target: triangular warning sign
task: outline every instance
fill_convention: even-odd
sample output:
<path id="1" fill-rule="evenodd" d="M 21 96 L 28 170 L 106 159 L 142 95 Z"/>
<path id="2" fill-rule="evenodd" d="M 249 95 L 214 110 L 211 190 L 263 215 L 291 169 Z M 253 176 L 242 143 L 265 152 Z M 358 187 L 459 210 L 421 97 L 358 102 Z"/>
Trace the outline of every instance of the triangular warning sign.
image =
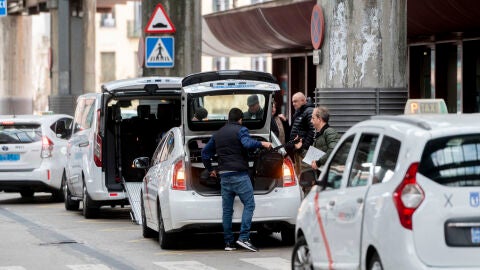
<path id="1" fill-rule="evenodd" d="M 157 4 L 147 25 L 145 29 L 145 33 L 175 33 L 176 31 L 174 26 L 161 4 Z"/>
<path id="2" fill-rule="evenodd" d="M 154 48 L 150 53 L 147 58 L 147 62 L 152 63 L 168 63 L 172 62 L 172 57 L 160 38 L 158 40 Z"/>

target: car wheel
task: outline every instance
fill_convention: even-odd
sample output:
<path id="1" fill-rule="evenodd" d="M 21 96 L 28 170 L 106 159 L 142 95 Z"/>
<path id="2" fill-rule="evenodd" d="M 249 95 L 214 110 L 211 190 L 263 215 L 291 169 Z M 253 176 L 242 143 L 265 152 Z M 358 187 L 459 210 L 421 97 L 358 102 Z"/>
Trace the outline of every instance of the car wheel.
<path id="1" fill-rule="evenodd" d="M 94 218 L 98 209 L 95 208 L 91 206 L 92 203 L 87 191 L 85 184 L 83 187 L 83 214 L 86 219 L 89 219 Z"/>
<path id="2" fill-rule="evenodd" d="M 21 191 L 20 193 L 22 198 L 33 198 L 34 196 L 34 192 L 32 191 Z"/>
<path id="3" fill-rule="evenodd" d="M 169 249 L 173 247 L 174 241 L 174 237 L 172 233 L 169 233 L 165 232 L 165 231 L 161 210 L 160 205 L 158 205 L 158 240 L 161 248 L 164 249 Z"/>
<path id="4" fill-rule="evenodd" d="M 64 198 L 65 209 L 69 211 L 75 211 L 79 209 L 79 201 L 72 200 L 70 190 L 69 190 L 67 182 L 62 180 L 62 188 L 65 200 Z"/>
<path id="5" fill-rule="evenodd" d="M 304 237 L 300 236 L 294 247 L 292 255 L 291 264 L 291 269 L 313 269 L 313 264 L 308 245 Z"/>
<path id="6" fill-rule="evenodd" d="M 281 230 L 281 235 L 282 243 L 286 245 L 294 245 L 295 243 L 295 230 L 292 228 L 286 228 Z"/>
<path id="7" fill-rule="evenodd" d="M 144 238 L 152 238 L 156 237 L 156 232 L 147 226 L 146 222 L 146 218 L 144 205 L 143 198 L 142 194 L 140 195 L 141 205 L 141 209 L 142 227 L 142 234 Z"/>
<path id="8" fill-rule="evenodd" d="M 65 198 L 65 193 L 63 189 L 63 187 L 66 183 L 66 177 L 64 172 L 62 175 L 61 184 L 59 190 L 52 192 L 52 200 L 58 202 L 64 202 Z"/>
<path id="9" fill-rule="evenodd" d="M 383 270 L 383 268 L 379 255 L 376 253 L 374 253 L 370 261 L 368 269 L 371 270 Z"/>

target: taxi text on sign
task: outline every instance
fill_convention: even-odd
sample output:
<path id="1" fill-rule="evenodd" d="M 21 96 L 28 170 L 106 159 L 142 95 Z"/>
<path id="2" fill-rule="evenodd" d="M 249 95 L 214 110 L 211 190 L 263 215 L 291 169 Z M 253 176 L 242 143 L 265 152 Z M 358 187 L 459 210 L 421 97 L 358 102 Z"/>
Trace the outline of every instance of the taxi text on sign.
<path id="1" fill-rule="evenodd" d="M 0 17 L 6 16 L 8 15 L 7 8 L 7 0 L 0 0 Z"/>
<path id="2" fill-rule="evenodd" d="M 145 66 L 148 68 L 172 68 L 174 65 L 174 38 L 170 36 L 164 37 L 158 37 L 150 36 L 146 37 L 145 44 Z"/>
<path id="3" fill-rule="evenodd" d="M 147 24 L 145 29 L 145 33 L 154 34 L 169 34 L 177 32 L 173 24 L 161 4 L 157 4 Z"/>

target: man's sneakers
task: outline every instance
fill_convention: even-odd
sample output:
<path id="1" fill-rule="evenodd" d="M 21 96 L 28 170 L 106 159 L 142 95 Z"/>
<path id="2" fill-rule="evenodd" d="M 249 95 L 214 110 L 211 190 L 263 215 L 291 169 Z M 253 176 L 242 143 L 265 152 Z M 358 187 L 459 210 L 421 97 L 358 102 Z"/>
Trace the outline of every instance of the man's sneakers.
<path id="1" fill-rule="evenodd" d="M 226 243 L 225 246 L 225 251 L 231 251 L 236 250 L 235 244 L 233 243 Z"/>
<path id="2" fill-rule="evenodd" d="M 238 239 L 236 242 L 238 245 L 253 252 L 257 252 L 259 250 L 254 246 L 253 246 L 250 240 L 251 239 L 244 240 Z"/>

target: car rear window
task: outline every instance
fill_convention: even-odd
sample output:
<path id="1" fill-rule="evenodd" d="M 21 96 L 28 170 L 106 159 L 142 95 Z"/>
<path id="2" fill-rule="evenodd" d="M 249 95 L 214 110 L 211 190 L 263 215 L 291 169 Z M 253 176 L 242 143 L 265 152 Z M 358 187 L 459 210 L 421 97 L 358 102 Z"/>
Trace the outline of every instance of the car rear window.
<path id="1" fill-rule="evenodd" d="M 427 177 L 440 184 L 450 186 L 480 186 L 480 134 L 464 135 L 454 136 L 431 140 L 426 144 L 419 167 L 419 173 Z"/>
<path id="2" fill-rule="evenodd" d="M 41 141 L 42 135 L 41 128 L 39 124 L 6 124 L 2 123 L 0 126 L 0 144 L 21 144 L 30 143 L 34 142 Z"/>

